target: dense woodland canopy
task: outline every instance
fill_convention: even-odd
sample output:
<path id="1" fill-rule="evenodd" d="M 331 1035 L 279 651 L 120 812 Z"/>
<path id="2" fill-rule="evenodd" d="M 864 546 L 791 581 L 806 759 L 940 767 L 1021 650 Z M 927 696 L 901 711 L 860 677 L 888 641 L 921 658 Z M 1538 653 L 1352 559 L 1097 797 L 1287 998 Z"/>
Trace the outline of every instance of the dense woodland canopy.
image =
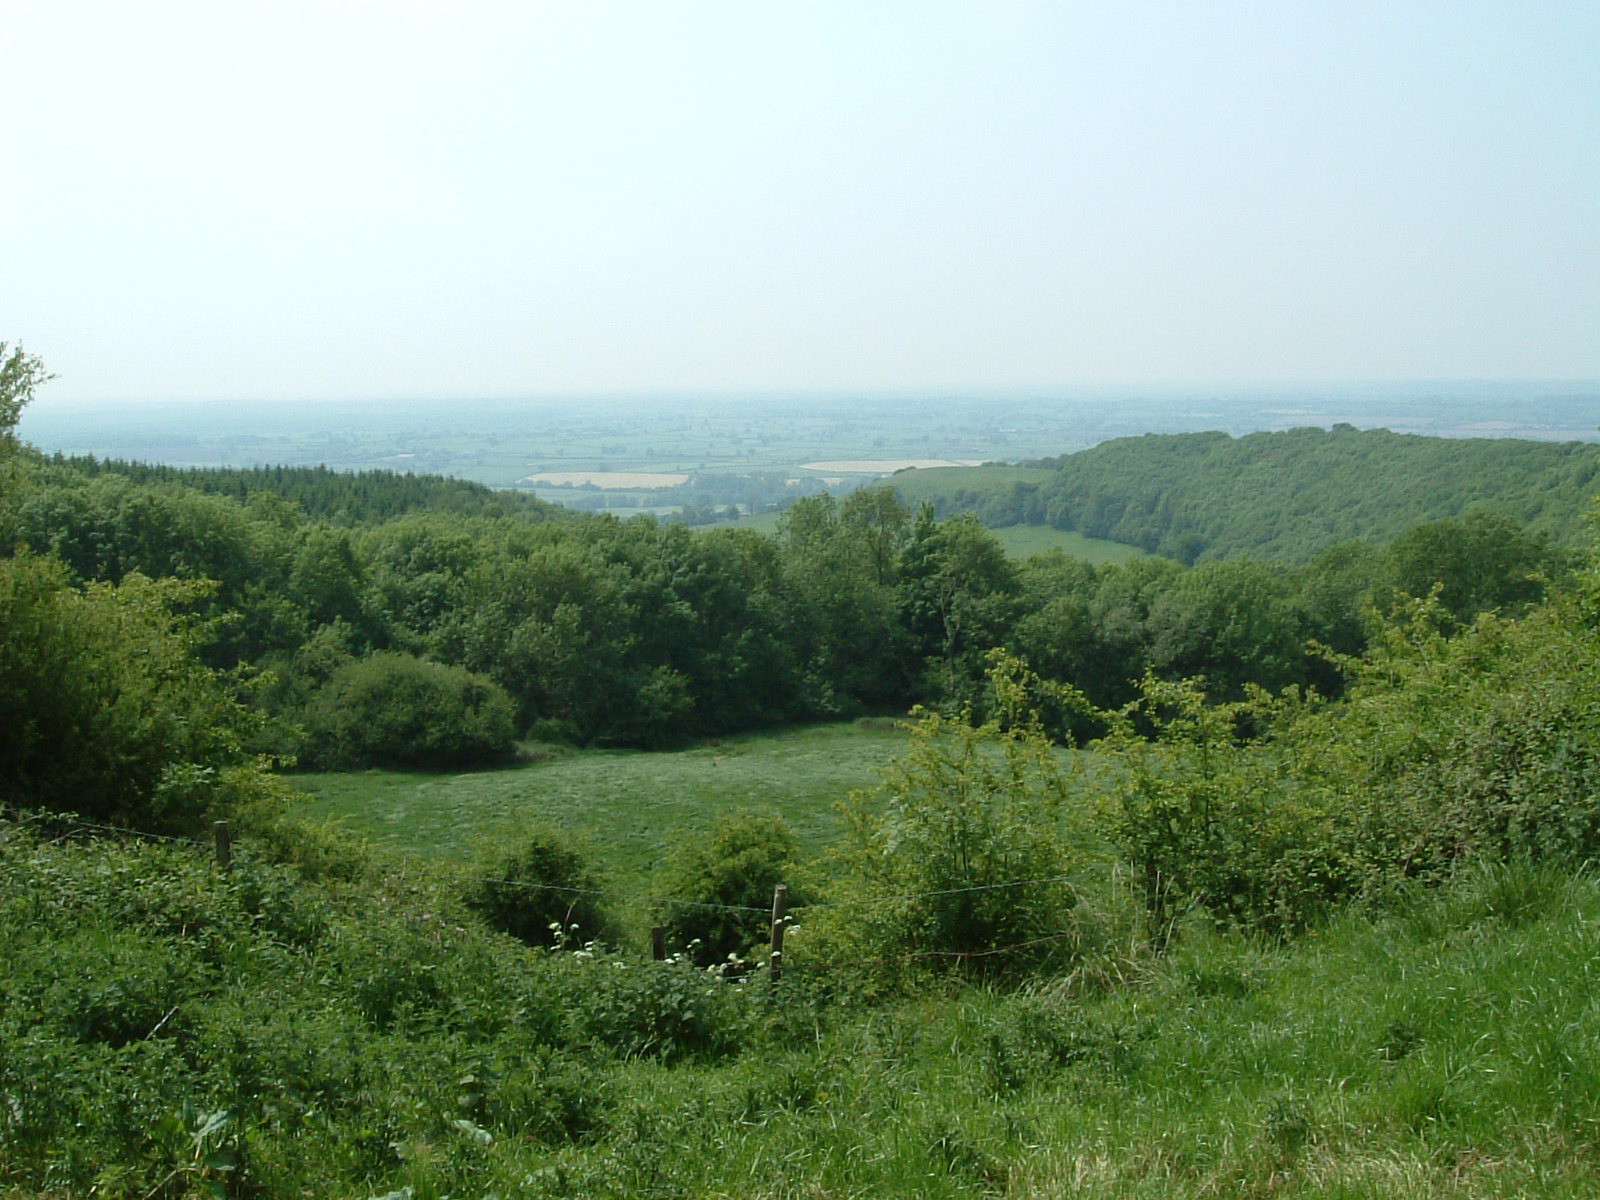
<path id="1" fill-rule="evenodd" d="M 1355 655 L 1365 647 L 1373 608 L 1438 588 L 1445 611 L 1456 621 L 1534 603 L 1570 561 L 1549 537 L 1486 510 L 1418 525 L 1381 545 L 1347 541 L 1292 567 L 1214 556 L 1191 568 L 1164 557 L 1098 568 L 1058 553 L 1012 562 L 973 515 L 908 511 L 887 488 L 805 498 L 788 510 L 776 535 L 575 513 L 457 481 L 375 472 L 347 476 L 321 469 L 174 470 L 19 453 L 0 535 L 18 554 L 9 569 L 111 604 L 143 586 L 172 596 L 167 611 L 206 666 L 221 672 L 252 724 L 240 747 L 313 766 L 456 765 L 504 756 L 517 736 L 574 743 L 649 747 L 780 723 L 928 706 L 985 709 L 985 655 L 999 647 L 1104 708 L 1128 702 L 1140 677 L 1203 677 L 1217 699 L 1240 699 L 1248 686 L 1341 688 L 1325 651 Z M 1331 435 L 1129 441 L 1118 452 L 1149 448 L 1159 470 L 1165 447 L 1411 446 L 1338 430 Z M 1319 490 L 1327 482 L 1282 455 L 1264 476 Z M 1565 447 L 1532 447 L 1577 478 L 1594 466 Z M 1057 733 L 1082 738 L 1104 730 L 1096 721 L 1066 720 Z M 1395 473 L 1383 476 L 1400 493 L 1428 486 Z M 1364 507 L 1375 489 L 1347 489 L 1346 507 Z M 1159 540 L 1185 536 L 1178 521 Z"/>
<path id="2" fill-rule="evenodd" d="M 1040 480 L 1006 480 L 1007 468 L 952 473 L 959 482 L 932 491 L 939 513 L 976 512 L 986 525 L 1042 524 L 1133 545 L 1186 562 L 1242 556 L 1302 563 L 1338 543 L 1356 538 L 1383 545 L 1419 523 L 1482 512 L 1506 517 L 1562 546 L 1584 542 L 1588 501 L 1600 487 L 1600 468 L 1592 445 L 1489 438 L 1448 439 L 1339 425 L 1330 430 L 1305 428 L 1235 437 L 1219 432 L 1122 438 L 1076 453 L 1024 465 L 1055 472 Z"/>
<path id="3" fill-rule="evenodd" d="M 1291 570 L 1225 559 L 1187 568 L 1164 558 L 1096 568 L 1059 554 L 1013 563 L 972 516 L 911 515 L 884 489 L 799 501 L 774 537 L 738 530 L 696 531 L 643 518 L 575 517 L 538 505 L 516 514 L 461 512 L 458 493 L 440 485 L 441 509 L 418 505 L 419 483 L 407 476 L 363 475 L 357 503 L 346 478 L 318 470 L 255 473 L 244 498 L 126 471 L 27 457 L 5 516 L 7 542 L 30 553 L 27 570 L 62 572 L 61 580 L 115 587 L 135 578 L 190 581 L 179 610 L 209 667 L 254 675 L 245 695 L 254 714 L 269 718 L 250 744 L 312 764 L 464 762 L 505 751 L 513 732 L 578 743 L 650 746 L 788 721 L 982 701 L 984 655 L 1005 646 L 1047 677 L 1077 686 L 1101 706 L 1124 702 L 1147 669 L 1169 678 L 1203 674 L 1219 696 L 1238 698 L 1246 684 L 1338 686 L 1312 642 L 1353 654 L 1365 645 L 1365 607 L 1392 594 L 1424 595 L 1437 583 L 1454 618 L 1534 601 L 1565 561 L 1549 543 L 1506 520 L 1482 514 L 1422 525 L 1383 548 L 1348 543 Z M 368 704 L 392 706 L 411 696 L 429 721 L 461 723 L 434 756 L 421 738 L 403 755 Z M 514 716 L 486 722 L 467 695 L 475 689 Z M 355 506 L 402 515 L 356 521 Z M 307 515 L 304 506 L 341 513 L 340 523 Z M 414 687 L 390 686 L 403 670 Z"/>
<path id="4" fill-rule="evenodd" d="M 1192 566 L 1162 556 L 1097 567 L 1056 551 L 1013 562 L 972 513 L 911 512 L 887 486 L 801 499 L 774 534 L 574 513 L 455 481 L 371 472 L 351 477 L 319 469 L 185 471 L 38 455 L 6 437 L 0 519 L 0 729 L 9 802 L 168 832 L 194 828 L 210 814 L 269 801 L 286 766 L 456 768 L 507 761 L 527 741 L 652 748 L 783 723 L 925 707 L 960 723 L 1109 748 L 1133 763 L 1151 746 L 1209 745 L 1270 733 L 1278 746 L 1315 745 L 1328 729 L 1317 705 L 1370 692 L 1371 662 L 1402 663 L 1402 619 L 1435 640 L 1434 660 L 1498 632 L 1532 629 L 1587 561 L 1551 536 L 1482 505 L 1371 541 L 1342 540 L 1292 564 L 1214 553 Z M 1368 823 L 1301 768 L 1301 809 L 1319 794 L 1322 816 L 1284 831 L 1232 793 L 1260 793 L 1247 768 L 1174 797 L 1162 781 L 1171 767 L 1153 769 L 1115 834 L 1150 885 L 1151 920 L 1173 906 L 1168 886 L 1255 923 L 1297 924 L 1327 898 L 1355 893 L 1396 866 L 1390 851 L 1363 868 L 1329 831 Z M 1228 537 L 1264 520 L 1284 545 L 1320 545 L 1343 524 L 1362 525 L 1375 491 L 1462 507 L 1438 472 L 1484 496 L 1494 490 L 1465 467 L 1506 443 L 1461 443 L 1421 453 L 1418 440 L 1339 429 L 1245 438 L 1135 439 L 1110 447 L 1110 460 L 1150 449 L 1145 476 L 1167 469 L 1175 447 L 1202 466 L 1166 493 L 1180 496 L 1247 451 L 1266 511 L 1237 510 Z M 1203 812 L 1235 811 L 1246 830 L 1317 860 L 1312 895 L 1295 898 L 1271 869 L 1241 883 L 1187 833 L 1188 805 L 1222 787 Z M 1383 488 L 1343 487 L 1345 505 L 1296 524 L 1269 510 L 1278 493 L 1326 494 L 1328 453 L 1374 468 L 1384 453 Z M 1594 475 L 1592 451 L 1527 445 L 1505 461 L 1559 466 L 1569 489 Z M 1405 872 L 1437 872 L 1450 837 L 1415 810 Z M 1559 837 L 1530 815 L 1492 837 L 1587 847 L 1594 834 L 1570 809 Z M 1028 856 L 1047 863 L 1057 851 L 1047 820 L 1028 835 Z M 1561 487 L 1544 496 L 1543 525 L 1564 532 L 1579 516 L 1556 517 Z M 1182 537 L 1182 503 L 1142 510 Z M 1532 474 L 1510 469 L 1502 497 L 1520 495 Z M 34 364 L 10 386 L 22 400 L 41 375 Z M 862 815 L 861 836 L 906 842 Z M 1149 830 L 1177 831 L 1178 849 L 1148 840 Z M 1314 761 L 1343 761 L 1331 743 Z M 1247 861 L 1249 837 L 1226 856 Z M 1206 749 L 1206 772 L 1227 757 Z M 713 878 L 715 861 L 685 876 Z"/>
<path id="5" fill-rule="evenodd" d="M 56 454 L 50 461 L 87 476 L 121 475 L 140 483 L 169 483 L 245 501 L 258 494 L 270 494 L 291 502 L 307 517 L 345 526 L 386 520 L 416 511 L 478 515 L 520 515 L 535 519 L 560 519 L 569 510 L 514 490 L 496 490 L 479 483 L 441 476 L 385 471 L 338 471 L 325 467 L 188 467 Z"/>

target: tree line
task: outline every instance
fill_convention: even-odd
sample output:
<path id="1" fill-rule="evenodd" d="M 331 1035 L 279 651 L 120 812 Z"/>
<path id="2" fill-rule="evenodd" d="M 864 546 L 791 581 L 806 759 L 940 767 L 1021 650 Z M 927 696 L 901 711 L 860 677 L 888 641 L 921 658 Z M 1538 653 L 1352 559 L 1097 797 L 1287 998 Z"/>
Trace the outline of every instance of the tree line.
<path id="1" fill-rule="evenodd" d="M 1549 539 L 1506 518 L 1478 513 L 1417 526 L 1385 546 L 1349 541 L 1289 568 L 1237 557 L 1187 567 L 1164 557 L 1099 568 L 1056 552 L 1015 563 L 973 515 L 909 511 L 887 487 L 803 498 L 786 513 L 776 534 L 569 513 L 522 499 L 503 503 L 478 486 L 374 471 L 351 477 L 324 470 L 165 471 L 38 455 L 8 438 L 0 524 L 8 773 L 14 789 L 99 797 L 98 812 L 124 813 L 134 792 L 164 794 L 169 811 L 198 810 L 226 773 L 265 755 L 311 767 L 456 767 L 504 758 L 518 739 L 648 748 L 783 723 L 927 706 L 985 716 L 992 701 L 987 655 L 998 647 L 1106 711 L 1134 699 L 1137 679 L 1202 677 L 1216 701 L 1239 700 L 1251 686 L 1339 691 L 1329 656 L 1363 651 L 1375 607 L 1434 591 L 1450 621 L 1534 603 L 1569 562 Z M 68 730 L 101 729 L 105 763 L 57 761 Z M 1063 710 L 1050 732 L 1077 741 L 1106 732 L 1099 724 Z M 91 768 L 112 781 L 97 793 L 80 778 Z"/>

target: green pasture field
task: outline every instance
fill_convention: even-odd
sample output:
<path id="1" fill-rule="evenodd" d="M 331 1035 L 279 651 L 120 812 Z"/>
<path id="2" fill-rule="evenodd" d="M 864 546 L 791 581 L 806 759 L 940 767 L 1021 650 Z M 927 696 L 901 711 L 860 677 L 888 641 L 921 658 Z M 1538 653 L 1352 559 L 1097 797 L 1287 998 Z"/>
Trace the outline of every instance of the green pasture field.
<path id="1" fill-rule="evenodd" d="M 783 513 L 767 512 L 742 517 L 736 520 L 718 523 L 717 527 L 730 527 L 754 530 L 769 535 L 776 533 Z"/>
<path id="2" fill-rule="evenodd" d="M 986 465 L 973 467 L 937 467 L 901 471 L 884 481 L 893 486 L 907 505 L 914 509 L 925 500 L 933 500 L 962 491 L 977 495 L 1007 495 L 1017 483 L 1043 484 L 1055 478 L 1057 474 L 1054 470 L 1003 465 Z"/>
<path id="3" fill-rule="evenodd" d="M 776 812 L 792 825 L 805 853 L 817 854 L 833 840 L 839 825 L 835 806 L 853 790 L 875 786 L 882 770 L 907 745 L 907 734 L 890 718 L 869 718 L 857 722 L 811 726 L 711 741 L 681 751 L 562 751 L 538 761 L 503 769 L 460 774 L 372 771 L 295 775 L 291 782 L 309 795 L 300 811 L 305 816 L 333 820 L 369 841 L 422 855 L 464 862 L 490 862 L 513 850 L 526 830 L 550 826 L 581 841 L 603 871 L 615 881 L 643 883 L 670 848 L 708 828 L 716 814 L 746 808 Z"/>
<path id="4" fill-rule="evenodd" d="M 1142 549 L 1121 543 L 1088 537 L 1075 531 L 1060 530 L 1040 525 L 1016 525 L 990 530 L 1011 558 L 1020 559 L 1058 549 L 1071 556 L 1084 559 L 1095 565 L 1124 563 L 1146 556 Z"/>

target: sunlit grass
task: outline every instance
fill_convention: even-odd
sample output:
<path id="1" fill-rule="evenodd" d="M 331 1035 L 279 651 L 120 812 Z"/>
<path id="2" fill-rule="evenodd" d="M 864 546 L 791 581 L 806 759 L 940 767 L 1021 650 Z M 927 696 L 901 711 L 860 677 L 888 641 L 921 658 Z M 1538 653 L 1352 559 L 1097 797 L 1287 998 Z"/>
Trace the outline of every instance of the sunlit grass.
<path id="1" fill-rule="evenodd" d="M 1591 1197 L 1600 1193 L 1600 884 L 1589 875 L 1524 863 L 1466 870 L 1447 887 L 1348 912 L 1295 940 L 1254 939 L 1196 918 L 1180 923 L 1164 956 L 1126 936 L 1132 913 L 1093 896 L 1084 950 L 1101 968 L 981 987 L 930 976 L 894 999 L 865 1003 L 834 976 L 795 963 L 778 986 L 727 983 L 717 1007 L 727 1048 L 668 1059 L 621 1057 L 595 1038 L 596 1019 L 656 1022 L 650 991 L 610 986 L 643 975 L 675 1006 L 715 991 L 708 980 L 648 974 L 637 953 L 609 961 L 535 954 L 473 928 L 439 872 L 398 867 L 330 888 L 295 885 L 245 838 L 231 878 L 185 845 L 13 838 L 0 857 L 0 987 L 22 1017 L 0 1024 L 0 1060 L 15 1113 L 0 1166 L 0 1193 L 91 1194 L 89 1183 L 38 1192 L 39 1182 L 114 1166 L 131 1185 L 106 1194 L 153 1195 L 182 1170 L 198 1174 L 196 1120 L 233 1112 L 214 1140 L 242 1138 L 260 1194 L 795 1197 L 1097 1198 L 1391 1200 Z M 539 1122 L 582 1117 L 570 1133 Z"/>
<path id="2" fill-rule="evenodd" d="M 1165 955 L 1141 941 L 1137 896 L 1117 875 L 1087 886 L 1079 910 L 1084 960 L 1073 972 L 984 989 L 935 978 L 888 1005 L 854 1004 L 846 974 L 794 957 L 779 1002 L 793 1010 L 784 1035 L 753 1053 L 717 1063 L 615 1064 L 606 1087 L 614 1101 L 603 1137 L 557 1150 L 542 1162 L 575 1195 L 823 1196 L 1261 1198 L 1591 1197 L 1600 1189 L 1600 882 L 1580 872 L 1519 863 L 1466 869 L 1447 887 L 1348 910 L 1294 940 L 1250 937 L 1196 916 L 1180 923 Z M 877 770 L 904 747 L 904 733 L 873 723 L 817 727 L 719 742 L 672 754 L 574 753 L 512 770 L 453 777 L 375 773 L 307 778 L 320 794 L 307 806 L 422 853 L 464 859 L 536 819 L 585 833 L 598 859 L 624 878 L 646 880 L 656 856 L 725 808 L 753 804 L 788 816 L 813 852 L 837 836 L 833 799 L 876 780 Z M 529 1176 L 523 1150 L 496 1143 L 487 1180 L 506 1188 Z"/>
<path id="3" fill-rule="evenodd" d="M 528 828 L 543 825 L 580 837 L 603 870 L 617 878 L 646 876 L 670 847 L 708 827 L 716 814 L 741 807 L 776 812 L 793 826 L 804 853 L 818 853 L 832 841 L 839 825 L 835 805 L 854 789 L 872 787 L 907 739 L 892 720 L 875 719 L 718 739 L 678 751 L 565 751 L 518 767 L 456 775 L 385 771 L 296 775 L 291 781 L 310 795 L 302 810 L 309 816 L 335 819 L 365 838 L 394 847 L 457 860 L 478 860 L 506 852 Z"/>
<path id="4" fill-rule="evenodd" d="M 1041 980 L 1019 991 L 964 990 L 857 1015 L 819 1038 L 797 1027 L 792 1051 L 668 1081 L 654 1075 L 653 1119 L 680 1147 L 678 1182 L 712 1196 L 883 1195 L 1058 1197 L 1389 1197 L 1593 1196 L 1600 1185 L 1600 1012 L 1593 999 L 1600 892 L 1591 881 L 1515 866 L 1487 871 L 1376 920 L 1353 912 L 1306 939 L 1276 945 L 1197 925 L 1182 931 L 1170 956 L 1150 960 L 1141 984 L 1085 993 Z M 1492 898 L 1508 891 L 1525 897 L 1519 913 Z"/>
<path id="5" fill-rule="evenodd" d="M 1015 525 L 990 530 L 1010 557 L 1019 559 L 1056 549 L 1096 565 L 1108 563 L 1120 564 L 1144 557 L 1146 553 L 1138 547 L 1086 536 L 1075 531 L 1061 530 L 1043 525 Z"/>

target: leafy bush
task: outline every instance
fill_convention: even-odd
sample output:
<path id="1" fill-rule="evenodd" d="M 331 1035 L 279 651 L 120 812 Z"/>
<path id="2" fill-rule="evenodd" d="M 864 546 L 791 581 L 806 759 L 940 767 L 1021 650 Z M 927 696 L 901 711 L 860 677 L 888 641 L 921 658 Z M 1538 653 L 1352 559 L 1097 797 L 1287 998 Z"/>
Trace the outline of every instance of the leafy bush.
<path id="1" fill-rule="evenodd" d="M 1348 853 L 1375 882 L 1410 878 L 1439 880 L 1466 862 L 1520 859 L 1586 862 L 1600 852 L 1600 649 L 1593 627 L 1572 603 L 1549 604 L 1520 620 L 1485 615 L 1450 637 L 1441 631 L 1450 621 L 1433 601 L 1419 601 L 1383 630 L 1367 662 L 1356 664 L 1351 699 L 1329 722 L 1305 722 L 1294 730 L 1300 777 L 1353 796 L 1352 812 L 1341 824 L 1350 840 Z"/>
<path id="2" fill-rule="evenodd" d="M 237 802 L 243 793 L 271 791 L 257 786 L 261 772 L 243 750 L 255 720 L 228 692 L 221 678 L 192 655 L 200 633 L 179 609 L 207 593 L 207 585 L 127 576 L 120 585 L 92 584 L 78 592 L 58 562 L 30 555 L 0 560 L 0 772 L 5 798 L 15 805 L 74 812 L 89 819 L 169 832 L 193 831 Z"/>
<path id="3" fill-rule="evenodd" d="M 693 948 L 690 956 L 700 967 L 727 961 L 730 956 L 741 957 L 770 937 L 770 908 L 776 884 L 793 882 L 798 848 L 791 827 L 779 816 L 743 810 L 718 816 L 709 833 L 682 843 L 671 856 L 657 884 L 670 900 L 664 907 L 662 919 L 670 945 Z M 811 899 L 802 885 L 789 887 L 789 904 L 802 907 Z"/>
<path id="4" fill-rule="evenodd" d="M 569 1019 L 574 1039 L 583 1045 L 600 1048 L 626 1058 L 718 1058 L 737 1052 L 750 1034 L 754 1022 L 747 1008 L 749 987 L 725 981 L 720 975 L 676 958 L 661 962 L 631 960 L 587 950 L 561 957 L 555 965 L 562 977 L 562 1006 Z"/>
<path id="5" fill-rule="evenodd" d="M 1027 677 L 1016 660 L 998 655 L 989 674 L 999 716 L 981 725 L 925 713 L 914 730 L 909 751 L 892 765 L 879 788 L 853 795 L 843 809 L 847 829 L 840 856 L 842 906 L 807 917 L 805 946 L 821 942 L 818 952 L 879 961 L 891 975 L 899 962 L 959 968 L 983 975 L 1072 953 L 1075 892 L 1067 877 L 1075 865 L 1062 822 L 1073 768 L 1064 766 L 1027 707 Z"/>
<path id="6" fill-rule="evenodd" d="M 1108 832 L 1142 880 L 1153 932 L 1158 936 L 1187 904 L 1254 928 L 1301 929 L 1338 901 L 1360 894 L 1379 898 L 1411 881 L 1439 883 L 1467 864 L 1518 860 L 1584 862 L 1600 850 L 1600 644 L 1574 603 L 1550 603 L 1519 620 L 1483 614 L 1465 628 L 1435 598 L 1411 602 L 1376 630 L 1368 658 L 1343 662 L 1351 681 L 1345 701 L 1328 706 L 1256 692 L 1242 703 L 1211 705 L 1198 682 L 1144 681 L 1141 698 L 1124 712 L 1115 735 L 1099 745 L 1121 763 Z"/>
<path id="7" fill-rule="evenodd" d="M 1288 931 L 1303 926 L 1332 902 L 1357 890 L 1361 882 L 1336 834 L 1345 803 L 1336 790 L 1287 781 L 1285 768 L 1272 747 L 1243 741 L 1241 731 L 1261 733 L 1304 712 L 1291 697 L 1276 700 L 1255 689 L 1245 701 L 1214 705 L 1195 680 L 1168 682 L 1148 676 L 1141 682 L 1139 699 L 1115 716 L 1112 733 L 1096 747 L 1117 758 L 1120 769 L 1105 813 L 1110 837 L 1141 883 L 1151 939 L 1163 945 L 1174 922 L 1190 904 L 1199 904 L 1216 916 L 1254 927 Z"/>
<path id="8" fill-rule="evenodd" d="M 503 861 L 493 872 L 495 878 L 473 882 L 467 901 L 492 926 L 532 946 L 559 947 L 605 940 L 615 932 L 614 919 L 602 902 L 602 881 L 580 852 L 549 831 L 535 833 L 522 850 Z"/>
<path id="9" fill-rule="evenodd" d="M 327 767 L 389 766 L 419 768 L 459 767 L 494 761 L 510 753 L 515 729 L 514 705 L 506 691 L 486 676 L 397 652 L 381 652 L 339 667 L 306 705 L 306 761 Z"/>

